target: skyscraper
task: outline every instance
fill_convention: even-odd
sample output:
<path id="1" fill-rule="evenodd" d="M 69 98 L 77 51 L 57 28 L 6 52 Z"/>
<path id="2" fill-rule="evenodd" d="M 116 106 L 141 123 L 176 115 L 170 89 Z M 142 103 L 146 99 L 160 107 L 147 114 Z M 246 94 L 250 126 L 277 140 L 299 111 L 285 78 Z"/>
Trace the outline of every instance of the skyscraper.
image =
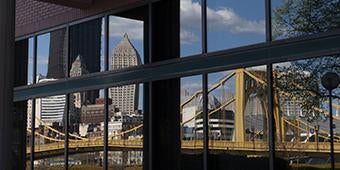
<path id="1" fill-rule="evenodd" d="M 49 52 L 48 65 L 48 69 L 46 78 L 60 79 L 66 77 L 67 69 L 67 63 L 66 61 L 68 56 L 67 55 L 67 34 L 66 29 L 60 29 L 50 33 L 50 41 Z"/>
<path id="2" fill-rule="evenodd" d="M 70 59 L 71 63 L 74 61 L 77 56 L 81 55 L 83 62 L 87 65 L 87 69 L 90 73 L 99 72 L 101 68 L 100 62 L 101 48 L 102 19 L 97 19 L 92 21 L 91 21 L 81 24 L 73 26 L 70 29 Z M 94 99 L 93 103 L 94 101 L 95 103 L 95 97 Z"/>
<path id="3" fill-rule="evenodd" d="M 102 36 L 101 37 L 102 29 L 102 19 L 97 19 L 88 22 L 70 27 L 70 36 L 69 41 L 70 46 L 69 50 L 70 60 L 70 64 L 74 62 L 79 55 L 81 56 L 82 63 L 84 63 L 89 74 L 90 73 L 101 72 L 101 61 L 100 63 L 101 55 L 101 44 L 102 44 L 101 40 Z M 99 97 L 99 90 L 93 90 L 86 93 L 86 100 L 91 103 L 95 103 L 95 99 Z M 71 67 L 71 65 L 68 66 Z"/>
<path id="4" fill-rule="evenodd" d="M 125 68 L 139 65 L 141 62 L 141 60 L 138 52 L 130 41 L 127 34 L 125 33 L 123 37 L 123 38 L 113 50 L 112 55 L 112 61 L 111 70 L 113 70 Z M 114 105 L 122 112 L 132 113 L 133 112 L 138 109 L 138 86 L 136 85 L 125 85 L 127 86 L 115 87 L 110 88 L 109 98 L 113 99 L 112 100 L 113 105 Z"/>
<path id="5" fill-rule="evenodd" d="M 79 54 L 72 64 L 70 72 L 70 77 L 76 77 L 81 76 L 87 74 L 88 74 L 85 63 L 83 61 L 81 56 Z M 80 109 L 83 102 L 86 102 L 86 93 L 84 92 L 76 92 L 78 93 L 73 93 L 73 95 L 71 97 L 71 103 L 72 101 L 74 105 L 72 105 L 76 108 Z"/>

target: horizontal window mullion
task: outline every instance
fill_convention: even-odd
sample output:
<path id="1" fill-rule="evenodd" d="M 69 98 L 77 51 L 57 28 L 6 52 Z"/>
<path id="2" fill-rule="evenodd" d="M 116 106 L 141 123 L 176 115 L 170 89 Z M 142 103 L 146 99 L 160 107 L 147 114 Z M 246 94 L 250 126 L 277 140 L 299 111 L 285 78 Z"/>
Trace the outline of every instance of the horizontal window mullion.
<path id="1" fill-rule="evenodd" d="M 321 36 L 311 36 L 311 38 L 301 38 L 264 43 L 250 46 L 210 53 L 202 55 L 198 55 L 185 58 L 181 58 L 124 69 L 117 71 L 109 71 L 91 74 L 80 77 L 59 80 L 42 84 L 36 84 L 29 86 L 18 87 L 14 89 L 14 101 L 19 101 L 39 97 L 76 92 L 122 85 L 174 78 L 224 70 L 258 65 L 275 62 L 279 62 L 297 59 L 340 53 L 340 33 L 339 31 L 334 34 L 320 34 Z"/>

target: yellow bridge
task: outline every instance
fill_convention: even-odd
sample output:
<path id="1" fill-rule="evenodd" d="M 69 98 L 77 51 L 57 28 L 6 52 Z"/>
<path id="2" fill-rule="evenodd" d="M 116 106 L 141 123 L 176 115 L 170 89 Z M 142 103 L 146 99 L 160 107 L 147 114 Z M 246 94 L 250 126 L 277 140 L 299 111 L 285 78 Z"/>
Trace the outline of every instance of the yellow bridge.
<path id="1" fill-rule="evenodd" d="M 235 154 L 258 155 L 266 155 L 268 151 L 268 142 L 264 139 L 257 139 L 250 140 L 245 138 L 246 134 L 245 129 L 245 112 L 248 100 L 252 94 L 256 94 L 260 101 L 261 108 L 263 115 L 263 128 L 254 130 L 255 135 L 264 134 L 267 128 L 268 110 L 265 106 L 268 102 L 266 95 L 266 87 L 265 74 L 253 72 L 245 69 L 237 69 L 226 76 L 208 89 L 208 94 L 218 88 L 223 88 L 227 81 L 234 77 L 235 83 L 235 94 L 233 98 L 227 99 L 218 107 L 208 111 L 208 115 L 211 116 L 233 104 L 235 108 L 234 129 L 234 138 L 231 140 L 209 140 L 209 149 L 213 152 L 225 152 Z M 274 98 L 274 114 L 276 130 L 276 151 L 278 155 L 282 154 L 307 155 L 322 155 L 329 154 L 330 147 L 328 131 L 320 129 L 318 137 L 324 140 L 322 141 L 312 142 L 307 140 L 303 142 L 300 138 L 302 133 L 309 134 L 313 126 L 306 122 L 299 119 L 291 120 L 284 116 L 281 112 L 279 97 L 288 98 L 293 101 L 299 101 L 303 103 L 301 99 L 290 92 L 273 85 L 276 92 Z M 34 136 L 44 139 L 44 144 L 40 144 L 35 145 L 35 159 L 45 158 L 64 154 L 64 140 L 41 134 L 36 131 Z M 110 150 L 114 151 L 129 150 L 142 150 L 143 146 L 143 139 L 122 139 L 123 135 L 143 129 L 143 124 L 141 124 L 118 134 L 109 136 L 108 144 Z M 73 134 L 69 134 L 70 138 L 69 143 L 69 154 L 87 152 L 102 151 L 104 146 L 103 137 L 86 138 Z M 184 140 L 182 138 L 181 145 L 182 151 L 198 151 L 203 149 L 203 141 L 198 139 Z M 186 105 L 203 94 L 201 90 L 195 93 L 181 104 L 181 112 Z M 199 111 L 191 118 L 182 121 L 181 125 L 182 127 L 191 122 L 195 121 L 203 112 Z M 61 136 L 65 136 L 65 134 L 47 125 L 42 121 L 37 119 L 46 129 Z M 340 136 L 335 133 L 335 154 L 340 154 Z M 290 141 L 286 136 L 288 129 L 294 133 L 295 141 Z M 317 107 L 313 107 L 314 110 L 327 116 L 328 112 Z M 27 147 L 27 158 L 31 155 L 30 147 Z M 293 83 L 297 88 L 303 90 L 303 86 Z M 333 103 L 333 107 L 340 109 L 339 105 Z M 340 117 L 334 117 L 335 120 L 340 121 Z M 27 129 L 28 133 L 32 133 L 30 129 Z M 309 95 L 315 95 L 311 91 Z M 275 76 L 279 76 L 277 72 Z"/>
<path id="2" fill-rule="evenodd" d="M 268 151 L 268 142 L 234 142 L 222 140 L 209 140 L 209 150 L 212 152 L 224 152 L 234 154 L 261 155 L 266 155 Z M 277 143 L 276 150 L 277 154 L 291 154 L 305 156 L 325 155 L 329 154 L 330 148 L 330 144 L 327 142 L 315 143 L 317 142 L 300 143 L 296 143 L 288 142 L 286 143 Z M 104 144 L 102 140 L 97 140 L 93 141 L 90 140 L 86 141 L 69 142 L 69 150 L 70 154 L 87 152 L 102 151 Z M 38 145 L 35 149 L 35 157 L 36 159 L 49 157 L 58 155 L 62 155 L 64 152 L 64 143 L 62 142 L 49 143 L 51 144 Z M 135 140 L 110 140 L 108 145 L 110 151 L 132 150 L 142 150 L 143 146 L 143 140 L 139 139 Z M 183 152 L 188 151 L 203 150 L 203 140 L 182 140 L 181 147 Z M 335 143 L 335 154 L 340 156 L 340 143 Z M 27 148 L 27 157 L 31 156 L 30 155 L 30 148 Z"/>

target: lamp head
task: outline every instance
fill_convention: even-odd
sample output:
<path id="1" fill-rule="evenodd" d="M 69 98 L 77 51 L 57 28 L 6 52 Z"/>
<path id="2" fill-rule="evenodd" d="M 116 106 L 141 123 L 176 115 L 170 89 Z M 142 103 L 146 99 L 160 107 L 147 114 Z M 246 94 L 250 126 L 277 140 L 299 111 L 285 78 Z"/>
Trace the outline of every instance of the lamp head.
<path id="1" fill-rule="evenodd" d="M 340 83 L 340 79 L 337 73 L 333 72 L 328 72 L 326 73 L 322 76 L 321 81 L 323 87 L 328 90 L 332 90 L 338 87 L 339 83 Z"/>

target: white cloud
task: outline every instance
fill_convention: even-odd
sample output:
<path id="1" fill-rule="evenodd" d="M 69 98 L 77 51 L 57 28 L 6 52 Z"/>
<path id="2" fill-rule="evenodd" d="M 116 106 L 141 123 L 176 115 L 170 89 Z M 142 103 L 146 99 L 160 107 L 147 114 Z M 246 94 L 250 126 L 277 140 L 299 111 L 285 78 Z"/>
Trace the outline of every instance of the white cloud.
<path id="1" fill-rule="evenodd" d="M 48 57 L 46 56 L 37 56 L 37 64 L 40 65 L 47 65 L 49 61 Z M 33 63 L 33 59 L 31 58 L 28 59 L 28 64 L 31 65 L 35 64 Z"/>
<path id="2" fill-rule="evenodd" d="M 181 43 L 186 44 L 191 44 L 198 41 L 198 36 L 194 33 L 189 31 L 183 30 L 182 29 L 180 33 Z"/>
<path id="3" fill-rule="evenodd" d="M 217 9 L 209 8 L 208 6 L 207 10 L 208 28 L 211 31 L 227 31 L 235 34 L 242 33 L 246 33 L 265 34 L 265 20 L 254 21 L 243 18 L 237 14 L 234 10 L 230 8 L 224 7 Z M 191 0 L 181 0 L 181 31 L 186 33 L 181 33 L 181 39 L 184 43 L 188 42 L 192 42 L 193 36 L 196 36 L 195 32 L 199 32 L 201 27 L 200 23 L 201 15 L 201 6 L 198 2 L 194 2 Z M 192 35 L 189 37 L 184 35 Z M 196 41 L 198 38 L 196 37 Z M 186 38 L 190 38 L 189 40 Z"/>
<path id="4" fill-rule="evenodd" d="M 37 56 L 37 64 L 42 65 L 44 65 L 48 64 L 48 60 L 49 62 L 48 57 L 44 56 Z"/>
<path id="5" fill-rule="evenodd" d="M 141 40 L 143 40 L 143 22 L 141 21 L 130 19 L 119 17 L 110 17 L 109 27 L 110 31 L 110 36 L 113 37 L 122 38 L 125 32 L 126 33 L 128 34 L 130 39 Z"/>
<path id="6" fill-rule="evenodd" d="M 249 20 L 238 15 L 233 9 L 226 7 L 215 9 L 208 7 L 207 10 L 208 23 L 209 21 L 208 28 L 211 31 L 219 31 L 223 32 L 227 31 L 236 34 L 242 33 L 246 33 L 265 34 L 265 20 L 259 20 L 257 21 L 253 20 Z M 190 44 L 199 41 L 199 33 L 201 29 L 201 4 L 192 0 L 181 0 L 180 14 L 181 22 L 181 31 L 180 35 L 181 39 L 181 43 Z M 125 34 L 123 33 L 128 33 L 130 39 L 143 40 L 143 22 L 141 21 L 119 17 L 110 17 L 110 36 L 120 38 Z"/>
<path id="7" fill-rule="evenodd" d="M 182 83 L 181 86 L 182 89 L 191 90 L 191 89 L 196 90 L 201 89 L 202 87 L 202 83 L 195 81 L 197 82 L 189 81 L 188 82 Z"/>

